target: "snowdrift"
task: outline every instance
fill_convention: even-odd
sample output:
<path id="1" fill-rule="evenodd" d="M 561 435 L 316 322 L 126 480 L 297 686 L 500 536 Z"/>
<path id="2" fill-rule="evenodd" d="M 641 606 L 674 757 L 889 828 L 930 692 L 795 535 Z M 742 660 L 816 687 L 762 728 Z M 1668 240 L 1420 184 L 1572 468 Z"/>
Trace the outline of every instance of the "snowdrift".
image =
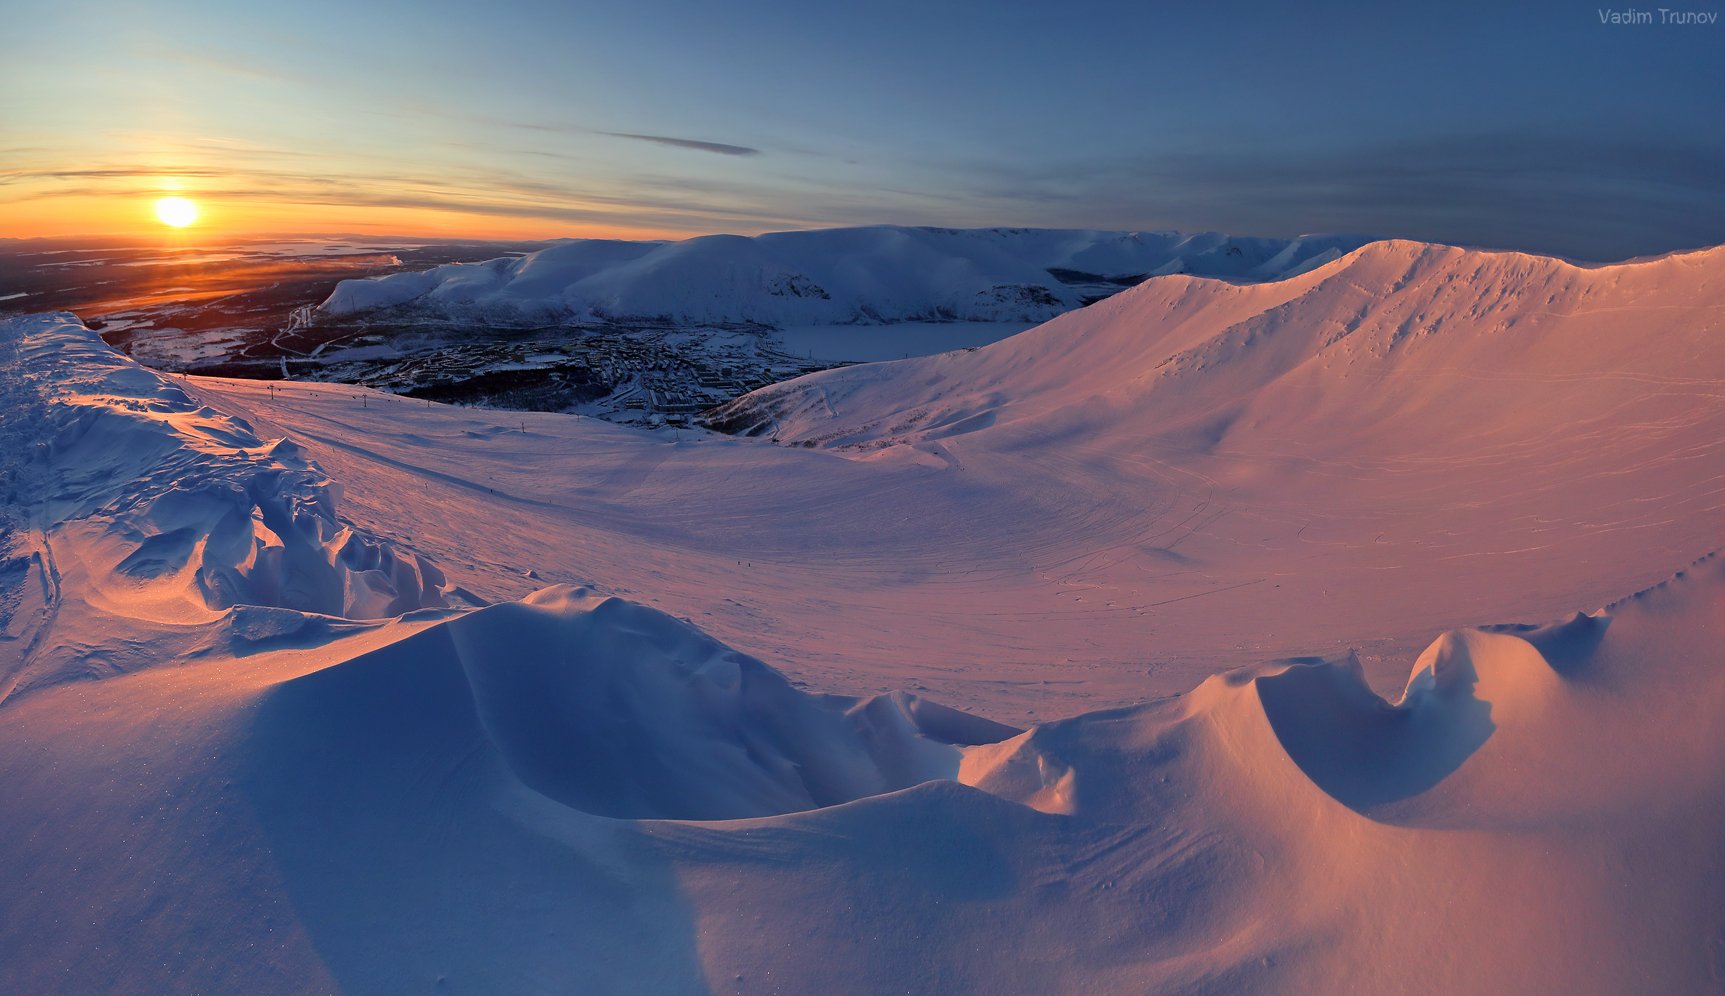
<path id="1" fill-rule="evenodd" d="M 1363 240 L 1338 236 L 1269 239 L 1200 234 L 1010 229 L 966 230 L 878 227 L 773 233 L 754 237 L 708 236 L 668 244 L 574 239 L 522 257 L 341 282 L 321 307 L 332 316 L 406 305 L 452 314 L 525 313 L 602 321 L 774 326 L 933 321 L 1042 321 L 1151 274 L 1186 273 L 1250 280 L 1278 279 L 1335 258 Z"/>
<path id="2" fill-rule="evenodd" d="M 317 726 L 317 717 L 345 710 L 388 710 L 410 687 L 420 720 L 453 735 L 460 729 L 479 730 L 512 774 L 541 794 L 582 812 L 621 819 L 734 819 L 811 810 L 956 775 L 963 745 L 1002 740 L 1020 731 L 901 694 L 862 699 L 804 694 L 763 663 L 725 647 L 686 623 L 646 607 L 579 589 L 552 588 L 521 602 L 490 606 L 282 687 L 280 708 L 293 714 L 272 723 Z"/>
<path id="3" fill-rule="evenodd" d="M 1376 991 L 1705 991 L 1717 985 L 1725 867 L 1714 845 L 1725 828 L 1725 673 L 1715 666 L 1725 608 L 1725 568 L 1712 556 L 1667 583 L 1556 627 L 1506 626 L 1444 634 L 1419 661 L 1399 703 L 1373 697 L 1349 662 L 1287 661 L 1215 677 L 1185 697 L 1013 731 L 945 712 L 923 717 L 906 699 L 845 702 L 798 694 L 767 668 L 654 610 L 565 588 L 471 613 L 349 658 L 340 645 L 253 660 L 243 685 L 219 662 L 52 690 L 11 706 L 0 736 L 1 831 L 14 841 L 0 895 L 28 914 L 0 921 L 0 984 L 25 990 L 49 980 L 130 991 L 251 979 L 251 988 L 380 991 L 440 978 L 489 992 L 563 983 L 632 989 L 917 989 L 931 982 L 963 990 L 1328 992 L 1354 984 Z M 20 825 L 76 826 L 86 843 L 135 834 L 135 814 L 171 787 L 176 802 L 135 846 L 60 849 Z M 139 958 L 139 944 L 190 934 L 210 947 L 200 957 Z M 82 786 L 131 756 L 155 758 L 92 800 Z M 91 923 L 106 943 L 70 950 L 52 943 L 66 922 Z M 102 908 L 84 909 L 77 891 L 45 888 L 72 864 Z M 91 720 L 68 721 L 73 701 L 89 703 Z"/>
<path id="4" fill-rule="evenodd" d="M 69 314 L 17 318 L 0 324 L 6 414 L 0 428 L 0 519 L 6 526 L 5 604 L 12 607 L 7 624 L 11 646 L 24 656 L 63 597 L 91 604 L 108 616 L 172 625 L 208 621 L 234 605 L 271 606 L 350 618 L 384 618 L 412 610 L 467 603 L 430 561 L 344 524 L 336 513 L 341 491 L 291 439 L 261 440 L 247 421 L 201 404 L 185 387 L 118 354 Z M 7 662 L 0 672 L 14 678 L 21 661 Z"/>

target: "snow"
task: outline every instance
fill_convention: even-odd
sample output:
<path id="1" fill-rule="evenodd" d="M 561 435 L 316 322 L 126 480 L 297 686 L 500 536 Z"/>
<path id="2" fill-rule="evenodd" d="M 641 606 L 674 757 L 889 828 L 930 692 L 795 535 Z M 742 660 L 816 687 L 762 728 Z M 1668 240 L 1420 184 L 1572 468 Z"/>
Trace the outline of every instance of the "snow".
<path id="1" fill-rule="evenodd" d="M 1051 267 L 1099 279 L 1177 272 L 1257 280 L 1278 278 L 1364 241 L 1340 235 L 1265 240 L 1220 235 L 1024 229 L 956 230 L 884 226 L 775 233 L 750 238 L 720 234 L 670 243 L 569 240 L 528 255 L 341 282 L 321 307 L 327 314 L 342 315 L 405 305 L 465 316 L 502 312 L 571 316 L 584 320 L 792 326 L 938 321 L 1031 323 L 1080 306 L 1085 293 L 1051 274 Z"/>
<path id="2" fill-rule="evenodd" d="M 827 362 L 874 362 L 982 346 L 1008 338 L 1033 326 L 1026 323 L 952 322 L 902 322 L 886 326 L 860 327 L 841 325 L 798 326 L 781 328 L 773 333 L 791 355 Z"/>
<path id="3" fill-rule="evenodd" d="M 722 820 L 810 810 L 957 775 L 961 753 L 955 743 L 928 735 L 917 719 L 932 708 L 937 731 L 1000 740 L 1019 731 L 974 718 L 940 725 L 945 714 L 906 695 L 858 699 L 805 695 L 764 664 L 720 645 L 693 627 L 652 609 L 580 589 L 548 588 L 521 602 L 494 605 L 323 673 L 315 683 L 330 708 L 364 695 L 374 681 L 387 696 L 404 673 L 432 683 L 431 668 L 457 668 L 446 683 L 465 684 L 472 708 L 517 778 L 543 795 L 584 813 L 621 818 Z"/>
<path id="4" fill-rule="evenodd" d="M 165 378 L 112 353 L 67 315 L 1 324 L 0 793 L 0 991 L 1253 991 L 1709 991 L 1719 988 L 1725 878 L 1725 670 L 1725 562 L 1718 555 L 1725 461 L 1725 249 L 1591 269 L 1524 255 L 1380 242 L 1277 282 L 1246 284 L 1172 274 L 981 349 L 817 373 L 745 398 L 730 415 L 757 436 L 658 436 L 580 417 L 443 408 L 353 388 Z"/>
<path id="5" fill-rule="evenodd" d="M 205 406 L 172 380 L 118 355 L 70 314 L 23 317 L 0 326 L 0 350 L 6 351 L 8 418 L 0 426 L 5 520 L 28 528 L 33 558 L 22 571 L 105 616 L 138 624 L 177 625 L 214 619 L 234 605 L 267 606 L 356 618 L 387 618 L 410 610 L 464 603 L 430 563 L 341 523 L 336 512 L 341 492 L 290 438 L 260 439 L 248 422 Z M 0 697 L 87 667 L 86 647 L 48 647 L 0 676 Z"/>

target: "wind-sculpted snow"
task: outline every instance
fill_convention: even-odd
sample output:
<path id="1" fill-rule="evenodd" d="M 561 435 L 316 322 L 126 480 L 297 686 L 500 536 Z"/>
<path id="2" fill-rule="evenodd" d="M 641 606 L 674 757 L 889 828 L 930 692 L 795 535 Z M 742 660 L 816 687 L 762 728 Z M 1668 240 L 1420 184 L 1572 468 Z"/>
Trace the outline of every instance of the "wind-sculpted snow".
<path id="1" fill-rule="evenodd" d="M 68 688 L 12 705 L 0 734 L 1 829 L 14 844 L 0 896 L 35 915 L 0 920 L 0 984 L 29 991 L 45 980 L 138 992 L 173 982 L 198 988 L 393 990 L 399 978 L 459 978 L 480 991 L 522 991 L 549 980 L 670 991 L 741 987 L 758 978 L 784 990 L 916 989 L 932 978 L 962 991 L 1336 991 L 1708 991 L 1716 979 L 1725 871 L 1714 845 L 1725 828 L 1725 756 L 1718 750 L 1725 676 L 1715 665 L 1725 604 L 1725 568 L 1710 556 L 1670 582 L 1558 627 L 1507 626 L 1445 634 L 1417 662 L 1401 703 L 1375 698 L 1348 662 L 1284 661 L 1215 677 L 1184 697 L 1013 730 L 898 697 L 861 701 L 802 695 L 771 670 L 659 612 L 566 588 L 448 620 L 348 658 L 335 642 L 310 655 L 267 655 L 237 674 L 215 662 L 87 688 L 91 716 L 66 715 Z M 126 846 L 65 849 L 19 825 L 77 825 L 81 841 L 135 832 L 135 814 L 172 786 L 175 802 L 148 834 Z M 191 930 L 211 948 L 201 957 L 136 958 L 137 946 Z M 55 943 L 57 924 L 93 922 L 107 942 L 73 958 Z M 117 758 L 150 758 L 93 800 L 80 790 Z M 44 888 L 73 863 L 104 905 L 88 910 L 73 891 Z M 203 861 L 170 861 L 193 841 Z M 140 885 L 138 866 L 163 869 Z"/>
<path id="2" fill-rule="evenodd" d="M 523 602 L 490 606 L 282 688 L 282 707 L 294 715 L 273 722 L 294 725 L 340 709 L 386 708 L 407 683 L 448 690 L 451 699 L 424 708 L 470 713 L 513 776 L 549 798 L 588 814 L 625 818 L 733 819 L 810 810 L 957 775 L 963 745 L 1002 740 L 1020 731 L 901 694 L 860 699 L 803 694 L 772 669 L 655 610 L 578 589 L 548 589 Z"/>
<path id="3" fill-rule="evenodd" d="M 576 239 L 524 256 L 342 282 L 321 307 L 334 316 L 403 305 L 461 315 L 524 313 L 600 321 L 711 324 L 811 325 L 921 321 L 1042 321 L 1151 274 L 1186 273 L 1249 280 L 1279 279 L 1335 258 L 1364 240 L 1339 236 L 1269 239 L 1200 234 L 1014 229 L 967 230 L 880 227 L 775 233 L 753 237 L 707 236 L 668 244 Z"/>
<path id="4" fill-rule="evenodd" d="M 186 388 L 119 355 L 69 314 L 17 318 L 0 325 L 0 341 L 8 352 L 0 432 L 7 565 L 3 577 L 14 647 L 28 657 L 32 640 L 22 639 L 24 623 L 54 615 L 63 596 L 96 605 L 106 614 L 168 624 L 198 622 L 236 605 L 275 606 L 334 616 L 380 618 L 450 603 L 455 594 L 432 563 L 343 524 L 336 513 L 341 492 L 291 439 L 261 440 L 246 421 L 202 405 Z M 3 669 L 15 681 L 21 659 Z"/>

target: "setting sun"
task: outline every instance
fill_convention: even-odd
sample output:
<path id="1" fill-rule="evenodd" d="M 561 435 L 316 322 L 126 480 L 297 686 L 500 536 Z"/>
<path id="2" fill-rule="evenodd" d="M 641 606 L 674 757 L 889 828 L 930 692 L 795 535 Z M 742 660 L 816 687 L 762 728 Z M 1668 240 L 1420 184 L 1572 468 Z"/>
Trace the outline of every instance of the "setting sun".
<path id="1" fill-rule="evenodd" d="M 177 228 L 184 228 L 194 223 L 198 217 L 198 209 L 196 204 L 188 198 L 176 196 L 159 198 L 155 204 L 155 212 L 158 219 L 165 224 Z"/>

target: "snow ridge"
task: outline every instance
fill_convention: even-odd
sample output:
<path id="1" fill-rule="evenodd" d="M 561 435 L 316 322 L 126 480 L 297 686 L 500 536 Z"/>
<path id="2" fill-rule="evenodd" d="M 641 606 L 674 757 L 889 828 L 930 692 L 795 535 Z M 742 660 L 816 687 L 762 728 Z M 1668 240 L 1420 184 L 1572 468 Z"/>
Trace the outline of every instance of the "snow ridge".
<path id="1" fill-rule="evenodd" d="M 449 620 L 405 640 L 284 685 L 275 694 L 299 726 L 308 716 L 400 698 L 404 683 L 418 686 L 427 701 L 422 719 L 447 731 L 464 724 L 478 728 L 514 779 L 581 813 L 613 818 L 727 820 L 813 810 L 956 776 L 964 747 L 1014 736 L 1019 730 L 897 693 L 861 698 L 803 693 L 767 664 L 722 645 L 691 625 L 652 608 L 562 585 L 544 590 L 523 601 L 494 605 Z"/>

